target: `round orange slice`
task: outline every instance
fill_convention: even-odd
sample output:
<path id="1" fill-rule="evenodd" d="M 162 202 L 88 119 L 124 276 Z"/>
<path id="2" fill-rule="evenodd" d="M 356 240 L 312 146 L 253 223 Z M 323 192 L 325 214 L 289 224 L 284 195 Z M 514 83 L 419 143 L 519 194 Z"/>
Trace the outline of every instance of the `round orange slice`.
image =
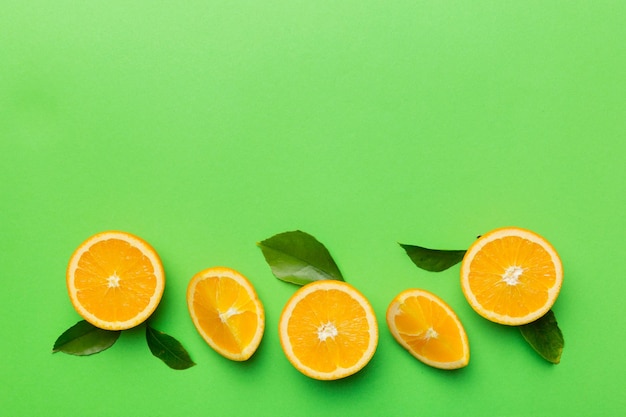
<path id="1" fill-rule="evenodd" d="M 542 237 L 531 231 L 514 227 L 507 227 L 494 230 L 477 239 L 465 254 L 461 268 L 461 286 L 467 301 L 478 314 L 494 322 L 509 325 L 522 325 L 536 320 L 549 311 L 558 296 L 562 284 L 563 272 L 561 261 L 555 249 Z"/>
<path id="2" fill-rule="evenodd" d="M 108 231 L 94 235 L 81 244 L 72 255 L 67 269 L 66 280 L 69 296 L 74 307 L 85 320 L 97 327 L 108 330 L 122 330 L 134 327 L 145 321 L 154 312 L 160 301 L 164 290 L 165 280 L 162 264 L 155 250 L 146 242 L 138 237 L 128 233 L 119 231 Z"/>
<path id="3" fill-rule="evenodd" d="M 250 358 L 257 349 L 261 341 L 264 332 L 265 320 L 264 308 L 256 293 L 255 289 L 248 279 L 238 272 L 232 269 L 224 267 L 213 267 L 200 272 L 193 277 L 188 285 L 187 296 L 188 307 L 193 323 L 202 337 L 216 352 L 229 359 L 236 361 L 244 361 Z"/>
<path id="4" fill-rule="evenodd" d="M 279 325 L 279 334 L 282 347 L 287 358 L 295 368 L 305 375 L 318 380 L 333 380 L 343 378 L 358 372 L 370 361 L 376 349 L 378 340 L 378 327 L 374 312 L 368 300 L 352 286 L 342 281 L 330 280 L 322 280 L 307 284 L 294 293 L 283 309 Z"/>
<path id="5" fill-rule="evenodd" d="M 460 321 L 452 308 L 437 296 L 427 291 L 419 289 L 408 289 L 397 295 L 389 305 L 386 316 L 387 323 L 391 333 L 398 343 L 417 359 L 430 366 L 442 369 L 456 369 L 464 367 L 469 363 L 470 353 L 467 335 Z"/>

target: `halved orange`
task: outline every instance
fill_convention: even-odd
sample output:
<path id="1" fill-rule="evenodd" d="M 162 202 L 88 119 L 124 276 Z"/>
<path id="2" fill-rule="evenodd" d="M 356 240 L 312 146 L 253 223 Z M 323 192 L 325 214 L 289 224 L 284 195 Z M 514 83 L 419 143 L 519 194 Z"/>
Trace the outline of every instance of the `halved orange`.
<path id="1" fill-rule="evenodd" d="M 508 227 L 494 230 L 477 239 L 465 254 L 461 268 L 461 285 L 467 301 L 478 314 L 494 322 L 509 325 L 522 325 L 536 320 L 549 311 L 558 296 L 562 284 L 563 272 L 561 261 L 557 253 L 550 243 L 542 237 L 531 231 L 515 227 Z"/>
<path id="2" fill-rule="evenodd" d="M 286 356 L 293 366 L 303 374 L 315 379 L 324 380 L 333 380 L 346 377 L 359 371 L 370 361 L 376 349 L 378 340 L 378 327 L 374 312 L 368 300 L 352 286 L 342 281 L 332 280 L 322 280 L 307 284 L 294 293 L 285 306 L 280 318 L 279 333 L 281 344 Z"/>
<path id="3" fill-rule="evenodd" d="M 265 320 L 264 308 L 249 280 L 237 271 L 224 267 L 214 267 L 202 271 L 193 276 L 188 286 L 187 295 L 188 308 L 194 325 L 202 337 L 213 349 L 226 358 L 236 361 L 244 361 L 250 358 L 257 349 L 261 341 L 264 332 Z"/>
<path id="4" fill-rule="evenodd" d="M 427 291 L 419 289 L 408 289 L 397 295 L 389 305 L 386 316 L 388 326 L 391 333 L 398 343 L 402 346 L 414 357 L 428 365 L 442 369 L 456 369 L 464 367 L 469 363 L 470 353 L 468 340 L 465 330 L 457 316 L 450 306 L 437 296 Z"/>
<path id="5" fill-rule="evenodd" d="M 108 330 L 122 330 L 134 327 L 145 321 L 154 312 L 160 301 L 164 290 L 165 280 L 163 268 L 159 257 L 154 249 L 142 239 L 129 233 L 118 231 L 108 231 L 94 235 L 81 244 L 72 255 L 67 269 L 66 280 L 69 296 L 74 307 L 84 319 L 97 327 Z"/>

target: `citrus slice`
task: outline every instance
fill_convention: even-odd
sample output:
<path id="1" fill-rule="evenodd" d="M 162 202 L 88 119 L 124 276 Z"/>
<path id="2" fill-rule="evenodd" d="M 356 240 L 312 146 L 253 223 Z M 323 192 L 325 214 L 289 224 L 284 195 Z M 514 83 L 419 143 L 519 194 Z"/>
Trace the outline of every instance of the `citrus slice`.
<path id="1" fill-rule="evenodd" d="M 324 380 L 333 380 L 343 378 L 358 372 L 369 362 L 375 352 L 378 340 L 378 329 L 374 311 L 365 297 L 352 286 L 342 281 L 332 280 L 322 280 L 307 284 L 295 292 L 285 306 L 280 318 L 279 333 L 281 344 L 285 354 L 293 366 L 303 374 L 315 379 Z"/>
<path id="2" fill-rule="evenodd" d="M 563 274 L 561 261 L 556 251 L 544 238 L 530 231 L 514 227 L 495 229 L 481 237 L 467 250 L 462 262 L 461 271 L 461 286 L 467 300 L 473 309 L 482 316 L 494 322 L 509 325 L 520 325 L 529 323 L 541 317 L 550 310 L 558 295 L 562 284 Z"/>
<path id="3" fill-rule="evenodd" d="M 389 305 L 386 316 L 388 326 L 391 333 L 398 343 L 417 359 L 430 366 L 442 369 L 457 369 L 466 366 L 469 362 L 470 355 L 468 339 L 465 331 L 455 312 L 445 302 L 435 295 L 427 291 L 419 289 L 408 289 L 397 295 Z"/>
<path id="4" fill-rule="evenodd" d="M 213 349 L 226 358 L 236 361 L 244 361 L 250 358 L 257 349 L 263 336 L 265 324 L 264 308 L 252 284 L 240 273 L 232 269 L 224 267 L 214 267 L 201 271 L 192 277 L 187 289 L 187 299 L 188 307 L 193 323 L 202 337 Z"/>
<path id="5" fill-rule="evenodd" d="M 67 270 L 66 279 L 69 296 L 74 307 L 85 320 L 97 327 L 108 330 L 122 330 L 134 327 L 145 321 L 154 312 L 160 301 L 164 290 L 165 280 L 162 264 L 155 250 L 147 242 L 136 236 L 122 231 L 108 231 L 94 235 L 81 244 L 71 256 Z"/>

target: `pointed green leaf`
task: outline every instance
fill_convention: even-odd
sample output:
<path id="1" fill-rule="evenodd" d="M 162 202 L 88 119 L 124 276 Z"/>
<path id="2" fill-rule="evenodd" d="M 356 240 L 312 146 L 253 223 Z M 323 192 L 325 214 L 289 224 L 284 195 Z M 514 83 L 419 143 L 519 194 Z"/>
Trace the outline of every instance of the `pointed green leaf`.
<path id="1" fill-rule="evenodd" d="M 147 325 L 146 328 L 146 337 L 147 343 L 152 354 L 163 361 L 168 366 L 173 369 L 180 370 L 186 369 L 195 365 L 188 353 L 179 341 L 172 337 Z"/>
<path id="2" fill-rule="evenodd" d="M 278 279 L 300 285 L 319 280 L 343 280 L 342 275 L 326 247 L 311 235 L 298 230 L 278 234 L 257 244 L 261 249 L 263 254 L 273 273 Z"/>
<path id="3" fill-rule="evenodd" d="M 554 364 L 559 364 L 564 344 L 564 339 L 561 331 L 559 327 L 555 315 L 551 309 L 549 312 L 537 320 L 526 325 L 518 326 L 524 338 L 533 348 L 536 352 L 548 361 Z"/>
<path id="4" fill-rule="evenodd" d="M 98 353 L 109 348 L 116 342 L 120 335 L 121 331 L 113 331 L 97 328 L 83 319 L 71 327 L 58 337 L 53 347 L 53 353 L 60 352 L 80 356 L 85 356 Z"/>
<path id="5" fill-rule="evenodd" d="M 439 272 L 447 269 L 462 261 L 466 251 L 464 250 L 440 250 L 430 249 L 414 245 L 400 244 L 415 265 L 422 269 L 433 272 Z"/>

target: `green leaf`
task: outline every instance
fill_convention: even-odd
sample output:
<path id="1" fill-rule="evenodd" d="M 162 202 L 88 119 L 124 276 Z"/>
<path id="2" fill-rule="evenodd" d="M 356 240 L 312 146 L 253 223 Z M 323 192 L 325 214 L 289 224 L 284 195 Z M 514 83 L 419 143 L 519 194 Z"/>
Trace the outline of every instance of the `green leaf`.
<path id="1" fill-rule="evenodd" d="M 188 353 L 179 341 L 170 336 L 147 325 L 146 328 L 146 337 L 147 343 L 152 354 L 163 361 L 168 366 L 173 369 L 180 370 L 186 369 L 195 365 Z"/>
<path id="2" fill-rule="evenodd" d="M 433 272 L 440 272 L 453 266 L 462 261 L 466 251 L 464 250 L 440 250 L 430 249 L 414 245 L 400 244 L 415 265 L 422 269 Z"/>
<path id="3" fill-rule="evenodd" d="M 533 348 L 540 355 L 548 361 L 554 364 L 559 364 L 564 345 L 564 341 L 562 333 L 559 327 L 555 315 L 551 309 L 549 312 L 537 320 L 526 325 L 518 326 L 524 338 Z"/>
<path id="4" fill-rule="evenodd" d="M 105 350 L 112 346 L 117 340 L 122 332 L 118 331 L 111 331 L 98 328 L 84 320 L 81 320 L 58 337 L 53 346 L 53 353 L 60 352 L 80 356 L 85 356 L 94 354 Z"/>
<path id="5" fill-rule="evenodd" d="M 261 250 L 274 275 L 279 279 L 299 285 L 303 285 L 314 281 L 331 279 L 344 281 L 342 275 L 326 247 L 312 236 L 299 230 L 281 233 L 257 243 Z"/>

